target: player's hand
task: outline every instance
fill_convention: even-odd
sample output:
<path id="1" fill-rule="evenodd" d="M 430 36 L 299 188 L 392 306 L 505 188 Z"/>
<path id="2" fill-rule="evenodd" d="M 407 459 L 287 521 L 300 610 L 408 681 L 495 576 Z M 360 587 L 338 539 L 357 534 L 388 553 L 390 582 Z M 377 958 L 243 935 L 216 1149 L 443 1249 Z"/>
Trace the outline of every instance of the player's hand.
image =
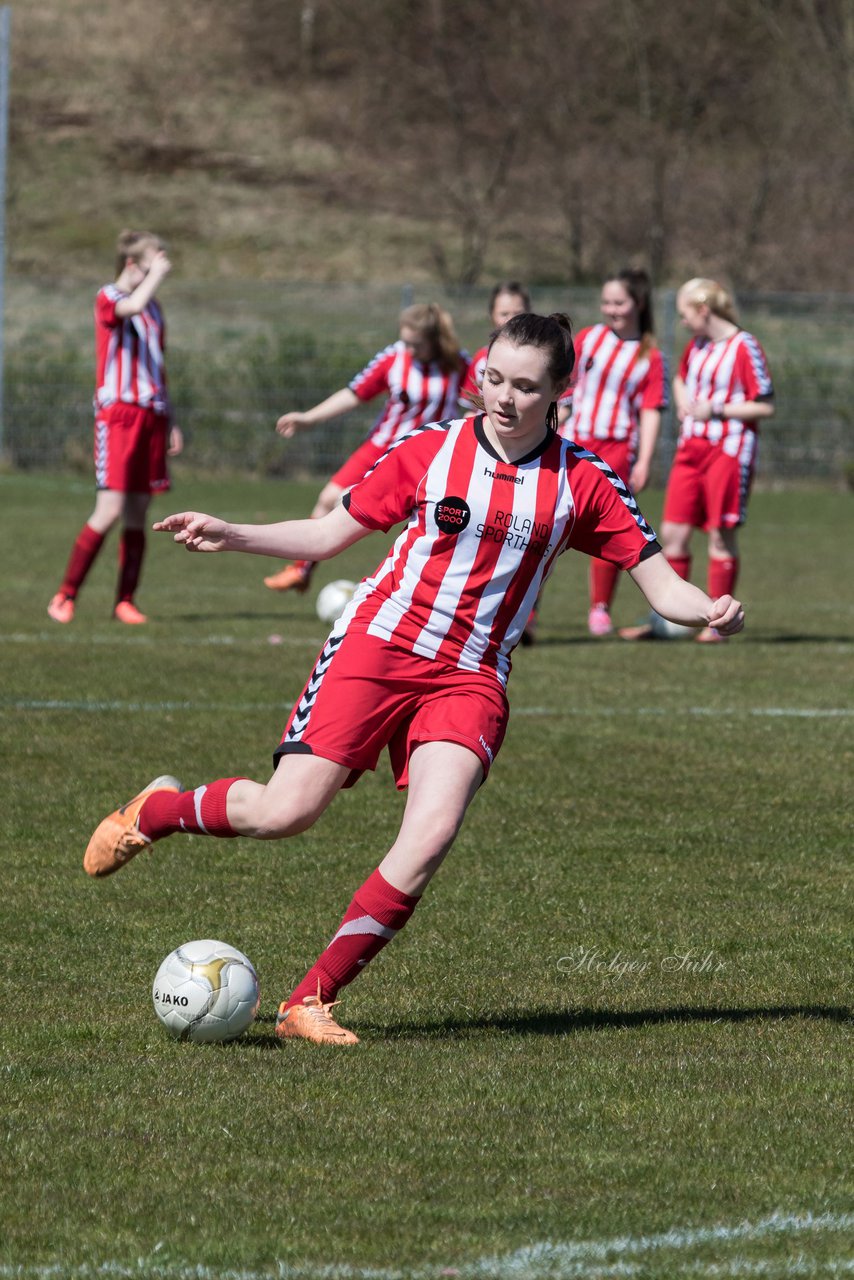
<path id="1" fill-rule="evenodd" d="M 713 603 L 707 624 L 723 635 L 734 635 L 743 629 L 745 622 L 745 616 L 741 603 L 728 594 L 717 598 Z"/>
<path id="2" fill-rule="evenodd" d="M 180 455 L 183 450 L 183 434 L 180 428 L 176 425 L 171 425 L 169 433 L 169 442 L 167 452 L 167 456 L 172 457 Z"/>
<path id="3" fill-rule="evenodd" d="M 174 541 L 184 545 L 188 551 L 209 552 L 222 551 L 228 549 L 228 535 L 231 527 L 227 522 L 207 514 L 195 512 L 183 512 L 167 516 L 152 525 L 154 531 L 170 532 L 174 534 Z"/>
<path id="4" fill-rule="evenodd" d="M 649 476 L 649 468 L 646 463 L 636 462 L 631 470 L 629 478 L 629 486 L 634 494 L 640 493 L 646 486 Z"/>
<path id="5" fill-rule="evenodd" d="M 276 430 L 278 434 L 284 438 L 292 438 L 300 430 L 310 425 L 305 414 L 298 412 L 291 412 L 283 415 L 279 418 L 276 424 Z"/>
<path id="6" fill-rule="evenodd" d="M 713 409 L 711 400 L 699 399 L 693 401 L 688 408 L 691 416 L 694 420 L 703 422 L 708 421 L 713 417 Z"/>
<path id="7" fill-rule="evenodd" d="M 161 249 L 154 252 L 147 274 L 159 281 L 163 279 L 172 270 L 172 264 L 165 251 Z"/>

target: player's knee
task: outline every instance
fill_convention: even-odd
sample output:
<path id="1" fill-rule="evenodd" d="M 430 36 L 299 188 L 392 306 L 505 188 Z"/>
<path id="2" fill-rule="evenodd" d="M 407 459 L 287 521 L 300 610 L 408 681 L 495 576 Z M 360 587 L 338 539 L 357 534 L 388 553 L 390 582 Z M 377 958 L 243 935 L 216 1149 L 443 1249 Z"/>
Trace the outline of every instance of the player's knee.
<path id="1" fill-rule="evenodd" d="M 322 812 L 306 806 L 290 805 L 286 808 L 279 805 L 266 804 L 262 801 L 259 805 L 254 819 L 255 837 L 261 839 L 280 839 L 299 834 L 309 829 Z"/>

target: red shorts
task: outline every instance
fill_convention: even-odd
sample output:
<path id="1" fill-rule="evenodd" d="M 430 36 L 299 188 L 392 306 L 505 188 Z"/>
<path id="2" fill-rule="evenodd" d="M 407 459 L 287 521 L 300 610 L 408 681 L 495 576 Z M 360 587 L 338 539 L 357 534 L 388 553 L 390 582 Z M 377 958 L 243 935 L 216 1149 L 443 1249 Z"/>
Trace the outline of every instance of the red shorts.
<path id="1" fill-rule="evenodd" d="M 383 444 L 375 444 L 370 436 L 356 449 L 331 478 L 330 482 L 344 489 L 348 489 L 360 481 L 374 465 L 384 454 L 389 446 L 390 440 Z"/>
<path id="2" fill-rule="evenodd" d="M 94 451 L 97 489 L 129 493 L 151 493 L 169 490 L 166 456 L 170 421 L 164 414 L 133 404 L 117 403 L 96 413 Z"/>
<path id="3" fill-rule="evenodd" d="M 410 652 L 363 633 L 332 634 L 321 652 L 301 696 L 293 710 L 274 758 L 274 766 L 281 755 L 298 753 L 313 754 L 350 767 L 351 773 L 344 785 L 352 786 L 364 770 L 375 770 L 381 750 L 387 746 L 397 787 L 402 789 L 408 785 L 408 761 L 417 744 L 434 741 L 453 742 L 466 747 L 481 759 L 485 779 L 504 738 L 509 710 L 504 690 L 494 677 L 484 672 L 471 672 Z"/>
<path id="4" fill-rule="evenodd" d="M 595 454 L 603 460 L 628 487 L 630 472 L 634 462 L 634 457 L 628 440 L 601 439 L 590 438 L 585 440 L 576 442 Z"/>
<path id="5" fill-rule="evenodd" d="M 755 434 L 747 431 L 741 441 L 738 453 L 734 455 L 726 452 L 721 444 L 698 437 L 680 441 L 668 480 L 662 520 L 666 522 L 689 525 L 703 530 L 736 528 L 745 522 L 748 496 L 753 482 L 755 452 Z"/>

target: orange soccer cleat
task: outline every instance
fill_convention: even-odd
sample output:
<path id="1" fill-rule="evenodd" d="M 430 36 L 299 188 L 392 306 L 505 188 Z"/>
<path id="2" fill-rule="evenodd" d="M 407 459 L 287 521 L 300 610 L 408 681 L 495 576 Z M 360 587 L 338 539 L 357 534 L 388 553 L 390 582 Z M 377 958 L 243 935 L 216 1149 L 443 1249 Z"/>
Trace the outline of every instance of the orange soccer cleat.
<path id="1" fill-rule="evenodd" d="M 295 1038 L 303 1038 L 319 1044 L 329 1044 L 339 1046 L 359 1044 L 358 1037 L 352 1032 L 340 1026 L 332 1017 L 329 1011 L 337 1002 L 323 1003 L 320 997 L 320 986 L 318 982 L 318 995 L 304 997 L 302 1004 L 287 1008 L 285 1003 L 281 1004 L 276 1023 L 276 1034 L 280 1039 Z"/>
<path id="2" fill-rule="evenodd" d="M 281 591 L 293 590 L 303 594 L 309 587 L 311 574 L 310 569 L 297 564 L 288 564 L 278 572 L 264 578 L 264 585 L 272 590 Z"/>
<path id="3" fill-rule="evenodd" d="M 136 606 L 130 601 L 125 600 L 118 602 L 115 606 L 113 613 L 113 618 L 127 625 L 138 625 L 147 623 L 148 618 L 138 610 Z"/>
<path id="4" fill-rule="evenodd" d="M 65 624 L 73 621 L 75 610 L 75 600 L 61 592 L 57 592 L 52 598 L 47 608 L 48 615 L 56 622 Z"/>
<path id="5" fill-rule="evenodd" d="M 144 802 L 149 795 L 157 791 L 170 791 L 179 794 L 183 789 L 180 782 L 171 775 L 163 775 L 157 778 L 133 799 L 112 813 L 101 822 L 90 839 L 83 861 L 84 868 L 90 876 L 99 877 L 110 875 L 124 866 L 137 854 L 151 844 L 151 839 L 140 832 L 137 825 L 138 816 Z"/>

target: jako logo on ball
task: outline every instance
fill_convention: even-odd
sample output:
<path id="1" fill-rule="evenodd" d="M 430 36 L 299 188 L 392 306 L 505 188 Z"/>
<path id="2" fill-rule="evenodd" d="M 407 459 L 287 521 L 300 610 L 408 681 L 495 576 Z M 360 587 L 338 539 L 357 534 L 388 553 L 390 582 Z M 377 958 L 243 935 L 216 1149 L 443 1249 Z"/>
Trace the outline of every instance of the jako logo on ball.
<path id="1" fill-rule="evenodd" d="M 255 1018 L 259 1005 L 259 986 L 256 972 L 251 962 L 241 951 L 221 941 L 206 939 L 186 943 L 168 955 L 157 971 L 152 990 L 154 1009 L 161 1022 L 173 1037 L 197 1042 L 230 1040 L 242 1034 Z"/>
<path id="2" fill-rule="evenodd" d="M 469 523 L 471 516 L 471 512 L 467 503 L 459 497 L 450 496 L 437 501 L 435 511 L 436 524 L 442 533 L 458 533 L 465 529 Z"/>

